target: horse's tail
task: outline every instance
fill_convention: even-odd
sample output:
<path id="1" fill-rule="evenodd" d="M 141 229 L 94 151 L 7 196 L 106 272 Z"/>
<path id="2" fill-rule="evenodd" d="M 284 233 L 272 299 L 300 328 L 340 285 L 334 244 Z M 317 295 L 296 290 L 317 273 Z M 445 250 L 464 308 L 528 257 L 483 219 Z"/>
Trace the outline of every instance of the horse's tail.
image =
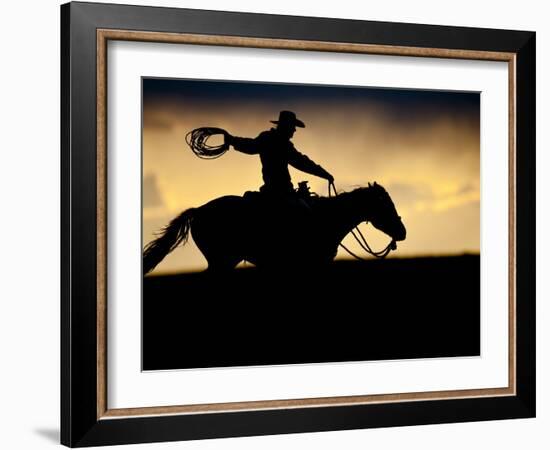
<path id="1" fill-rule="evenodd" d="M 162 230 L 158 238 L 157 238 L 145 246 L 143 256 L 143 275 L 147 274 L 157 266 L 167 254 L 174 250 L 179 244 L 186 244 L 190 228 L 196 208 L 191 208 L 186 210 L 176 217 L 166 226 Z"/>

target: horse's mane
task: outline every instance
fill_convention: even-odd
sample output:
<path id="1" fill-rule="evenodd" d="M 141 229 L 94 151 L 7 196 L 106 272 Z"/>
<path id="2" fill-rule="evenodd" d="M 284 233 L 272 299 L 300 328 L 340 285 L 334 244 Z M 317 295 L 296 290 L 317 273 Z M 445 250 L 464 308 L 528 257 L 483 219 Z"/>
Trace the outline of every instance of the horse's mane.
<path id="1" fill-rule="evenodd" d="M 336 198 L 339 198 L 340 200 L 348 198 L 353 198 L 371 193 L 374 191 L 378 192 L 382 192 L 386 193 L 385 189 L 380 185 L 375 182 L 374 184 L 369 183 L 367 186 L 359 186 L 350 191 L 338 191 L 336 196 L 319 196 L 318 198 L 320 202 L 332 201 Z"/>

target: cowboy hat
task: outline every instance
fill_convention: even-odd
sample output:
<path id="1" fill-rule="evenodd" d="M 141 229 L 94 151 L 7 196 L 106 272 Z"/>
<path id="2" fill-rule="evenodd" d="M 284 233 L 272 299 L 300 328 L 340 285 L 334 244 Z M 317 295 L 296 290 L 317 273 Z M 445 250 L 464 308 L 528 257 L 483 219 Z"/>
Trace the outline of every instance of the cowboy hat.
<path id="1" fill-rule="evenodd" d="M 281 111 L 279 115 L 279 120 L 277 121 L 270 121 L 271 123 L 278 124 L 289 124 L 294 125 L 301 128 L 305 128 L 305 125 L 301 120 L 297 119 L 296 115 L 294 112 L 290 111 Z"/>

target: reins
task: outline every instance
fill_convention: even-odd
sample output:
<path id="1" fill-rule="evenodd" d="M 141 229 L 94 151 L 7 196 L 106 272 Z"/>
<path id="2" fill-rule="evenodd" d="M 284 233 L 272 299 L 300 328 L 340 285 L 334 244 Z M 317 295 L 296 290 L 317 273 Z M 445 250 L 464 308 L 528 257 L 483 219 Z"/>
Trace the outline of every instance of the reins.
<path id="1" fill-rule="evenodd" d="M 358 227 L 357 226 L 350 231 L 352 235 L 363 250 L 369 254 L 377 258 L 385 258 L 390 252 L 396 248 L 393 238 L 390 243 L 383 249 L 379 251 L 375 251 L 371 248 L 366 239 Z M 329 198 L 338 196 L 334 183 L 335 182 L 329 182 L 328 187 L 328 194 Z M 338 244 L 349 254 L 353 257 L 359 260 L 366 261 L 366 259 L 356 254 L 350 250 L 342 243 Z"/>

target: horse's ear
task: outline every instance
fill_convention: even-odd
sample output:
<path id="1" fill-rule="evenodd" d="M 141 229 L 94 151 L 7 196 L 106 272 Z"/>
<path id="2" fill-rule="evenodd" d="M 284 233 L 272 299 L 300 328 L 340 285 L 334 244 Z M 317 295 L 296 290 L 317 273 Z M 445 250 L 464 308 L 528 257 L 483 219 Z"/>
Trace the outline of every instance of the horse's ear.
<path id="1" fill-rule="evenodd" d="M 369 181 L 368 186 L 369 187 L 371 187 L 371 183 Z"/>
<path id="2" fill-rule="evenodd" d="M 374 186 L 378 186 L 377 182 L 375 180 L 374 185 Z"/>

